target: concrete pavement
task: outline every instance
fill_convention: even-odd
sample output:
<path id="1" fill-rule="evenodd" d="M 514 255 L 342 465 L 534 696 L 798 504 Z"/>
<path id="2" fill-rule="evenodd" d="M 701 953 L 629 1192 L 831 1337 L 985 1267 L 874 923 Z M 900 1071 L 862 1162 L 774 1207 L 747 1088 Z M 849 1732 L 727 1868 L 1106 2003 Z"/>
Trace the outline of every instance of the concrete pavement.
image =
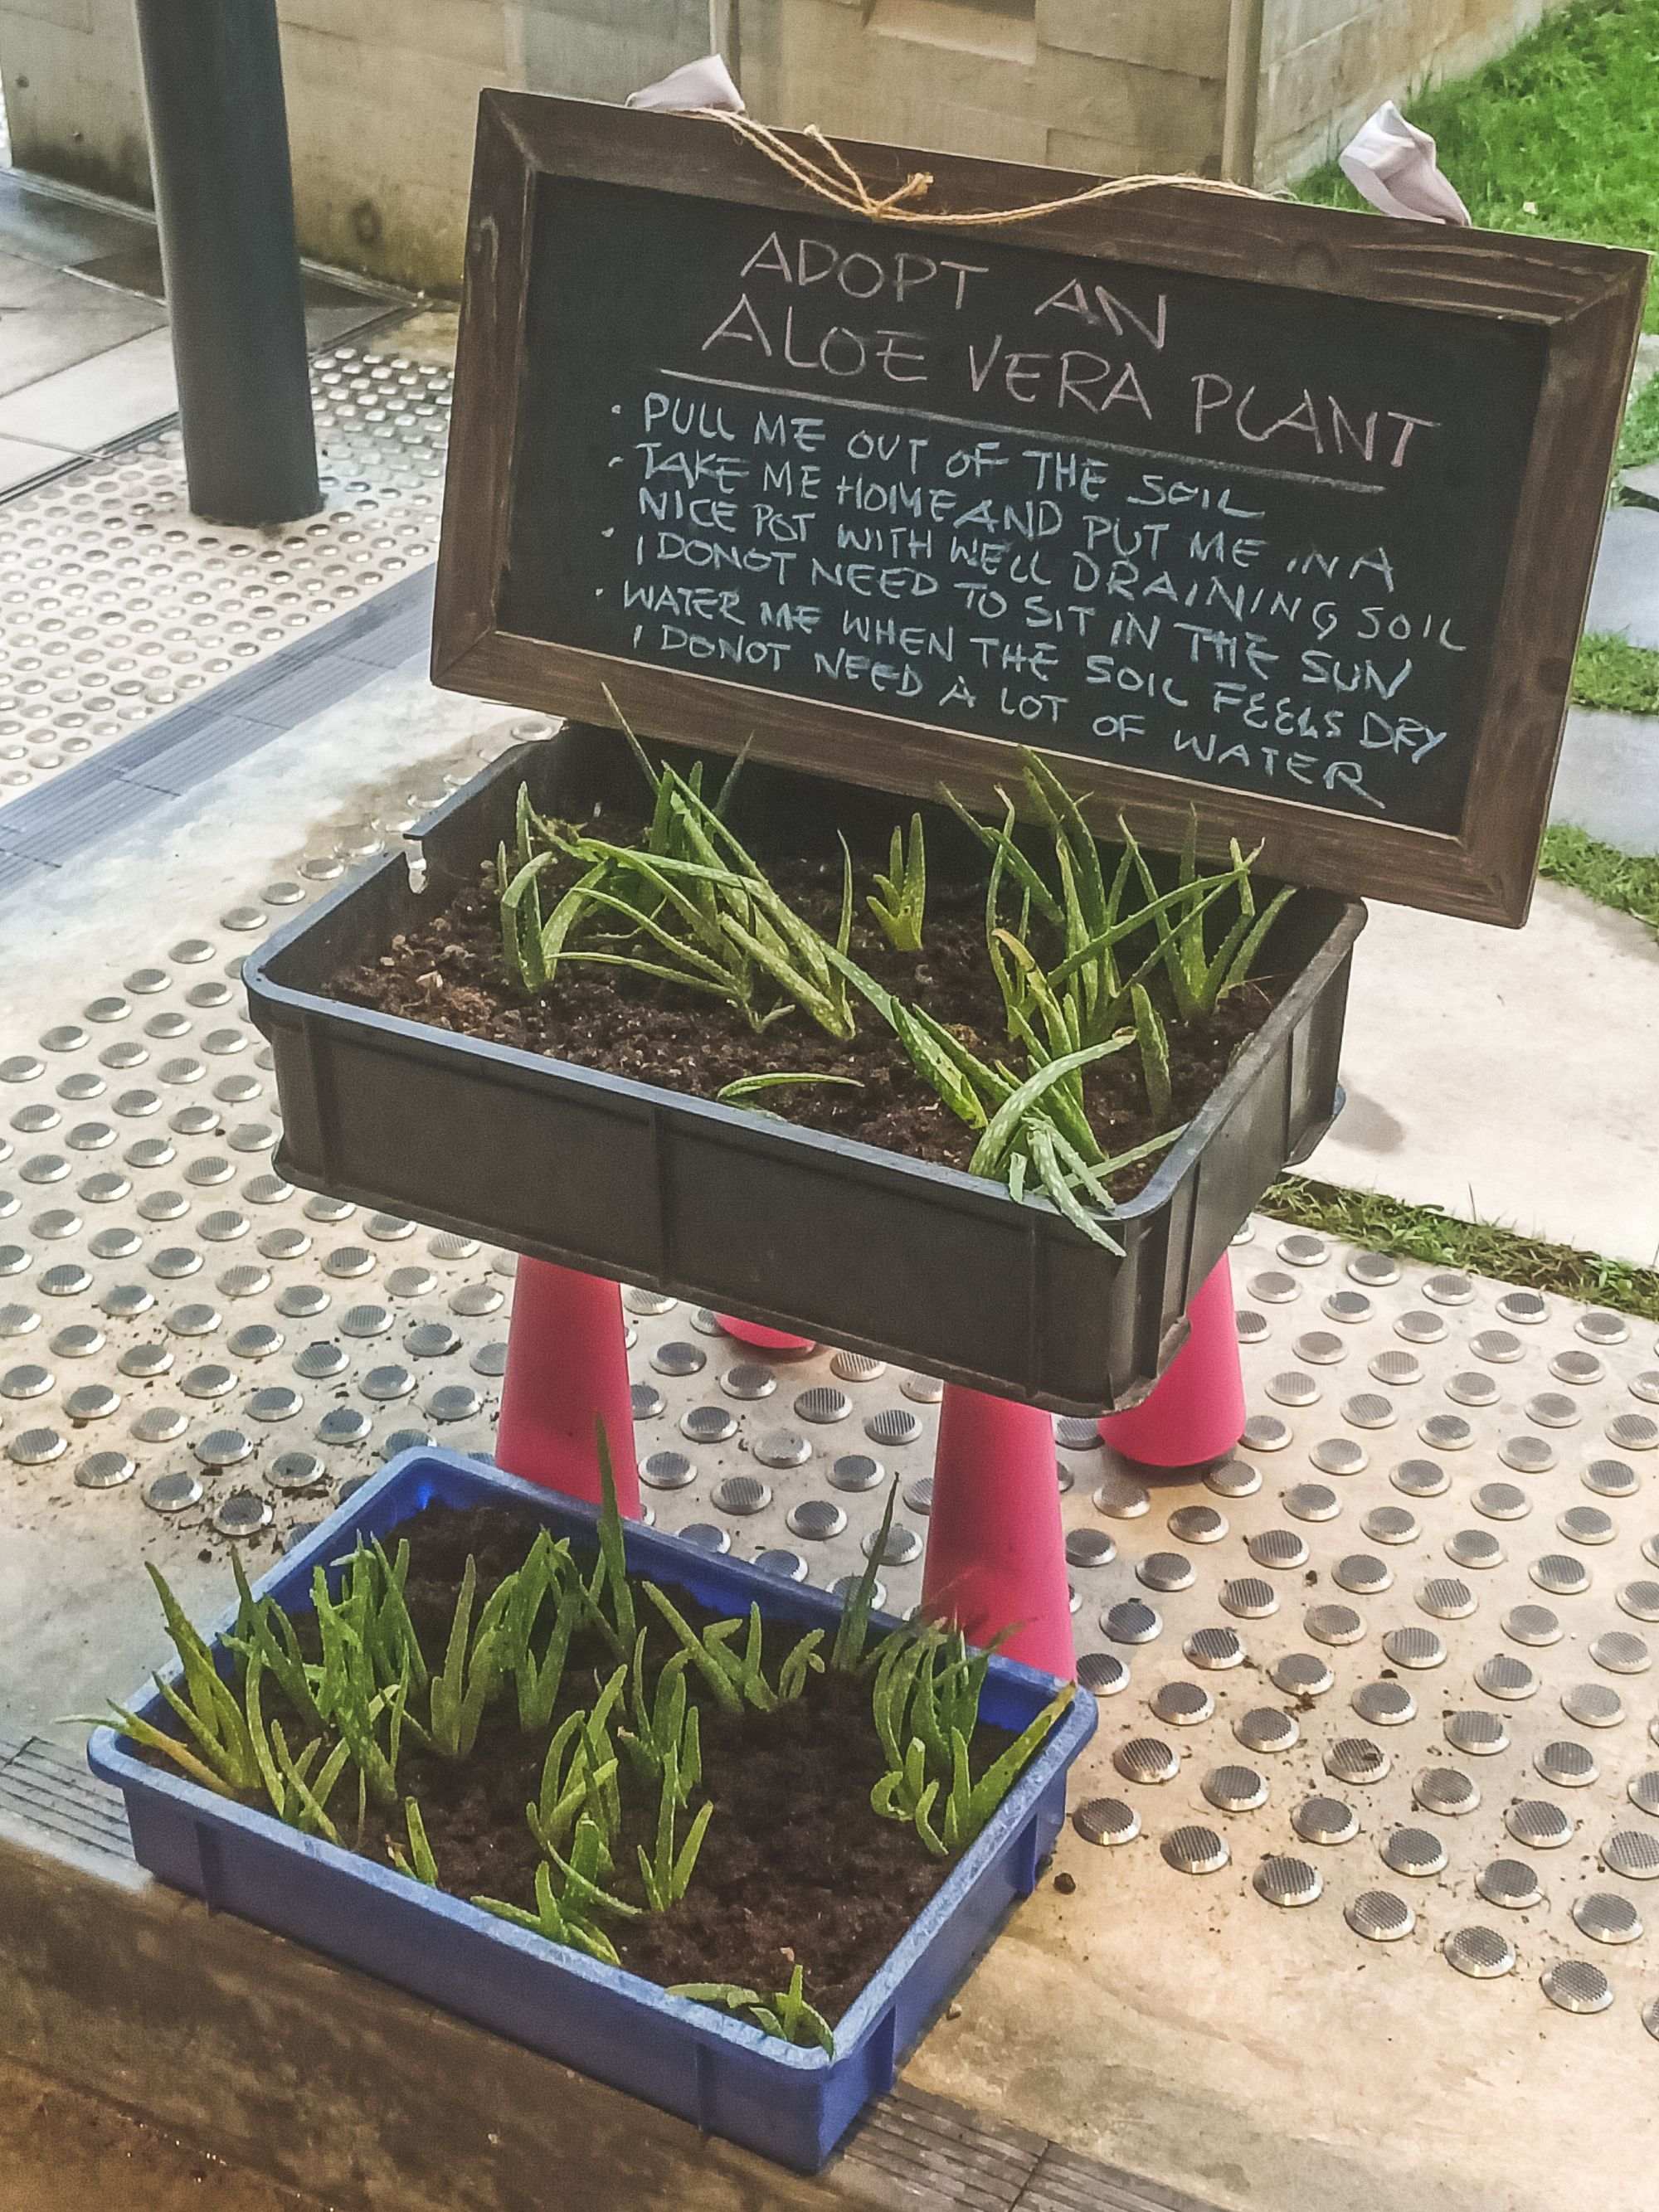
<path id="1" fill-rule="evenodd" d="M 13 2063 L 0 2060 L 0 2203 L 6 2212 L 81 2212 L 100 2202 L 138 2212 L 323 2212 L 319 2200 L 301 2197 L 276 2182 L 250 2173 L 116 2107 Z"/>
<path id="2" fill-rule="evenodd" d="M 1540 883 L 1528 926 L 1516 933 L 1378 903 L 1357 950 L 1342 1061 L 1348 1109 L 1307 1164 L 1308 1174 L 1647 1266 L 1659 1253 L 1659 948 L 1650 930 L 1567 889 Z"/>
<path id="3" fill-rule="evenodd" d="M 1588 629 L 1624 635 L 1632 644 L 1659 650 L 1659 512 L 1645 506 L 1626 505 L 1613 508 L 1607 515 L 1587 619 Z"/>
<path id="4" fill-rule="evenodd" d="M 167 417 L 178 404 L 154 219 L 142 212 L 0 167 L 0 496 Z M 401 296 L 352 278 L 307 270 L 305 284 L 308 336 L 313 348 L 331 343 L 400 303 Z"/>
<path id="5" fill-rule="evenodd" d="M 1552 802 L 1551 822 L 1574 826 L 1628 855 L 1659 854 L 1659 721 L 1653 718 L 1583 708 L 1571 709 Z"/>

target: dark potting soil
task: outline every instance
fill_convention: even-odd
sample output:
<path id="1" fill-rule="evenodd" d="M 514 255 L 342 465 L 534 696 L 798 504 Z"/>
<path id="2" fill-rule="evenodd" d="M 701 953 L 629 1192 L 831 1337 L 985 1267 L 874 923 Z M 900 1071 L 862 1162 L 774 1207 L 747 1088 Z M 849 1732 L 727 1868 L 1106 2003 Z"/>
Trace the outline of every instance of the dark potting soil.
<path id="1" fill-rule="evenodd" d="M 803 1966 L 806 1996 L 833 2022 L 842 2016 L 955 1863 L 929 1856 L 912 1829 L 877 1817 L 868 1799 L 884 1766 L 872 1717 L 870 1680 L 814 1674 L 800 1699 L 775 1713 L 728 1716 L 690 1678 L 699 1713 L 703 1774 L 692 1810 L 706 1798 L 715 1806 L 686 1896 L 666 1913 L 605 1921 L 624 1967 L 664 1986 L 684 1982 L 733 1983 L 767 1994 L 787 1988 L 795 1964 Z M 574 1638 L 552 1724 L 532 1735 L 520 1733 L 513 1692 L 487 1714 L 471 1754 L 457 1762 L 405 1743 L 397 1772 L 399 1792 L 418 1802 L 443 1889 L 460 1898 L 489 1897 L 533 1910 L 538 1850 L 525 1810 L 537 1798 L 549 1735 L 568 1711 L 588 1705 L 617 1663 L 608 1646 L 591 1631 Z M 411 1547 L 405 1597 L 428 1663 L 441 1665 L 467 1555 L 477 1559 L 477 1601 L 521 1564 L 543 1523 L 514 1507 L 433 1505 L 398 1528 Z M 655 1798 L 624 1780 L 623 1822 L 609 1887 L 630 1904 L 644 1903 L 635 1846 L 654 1844 Z M 391 1841 L 407 1845 L 402 1814 L 370 1807 L 360 1835 L 352 1788 L 343 1783 L 331 1805 L 343 1844 L 384 1865 Z M 647 1599 L 636 1597 L 639 1625 L 647 1629 L 647 1668 L 653 1671 L 678 1646 Z M 981 1725 L 972 1749 L 976 1774 L 1008 1743 L 1006 1732 Z M 766 1664 L 771 1675 L 799 1632 L 786 1623 L 766 1634 Z M 684 1615 L 698 1627 L 718 1617 L 673 1591 Z M 314 1619 L 295 1617 L 303 1648 L 316 1656 Z M 267 1688 L 267 1715 L 283 1701 Z"/>
<path id="2" fill-rule="evenodd" d="M 550 990 L 532 995 L 506 979 L 492 866 L 449 905 L 373 957 L 349 963 L 333 981 L 339 998 L 359 1006 L 707 1099 L 740 1077 L 775 1070 L 853 1076 L 861 1086 L 808 1085 L 765 1093 L 764 1106 L 797 1123 L 938 1164 L 966 1169 L 978 1137 L 936 1099 L 886 1024 L 855 999 L 856 1036 L 848 1044 L 830 1037 L 803 1013 L 791 1013 L 757 1035 L 738 1013 L 714 1000 L 622 969 L 567 962 Z M 985 944 L 983 884 L 930 884 L 921 955 L 896 954 L 862 905 L 866 883 L 860 878 L 851 953 L 877 981 L 951 1028 L 984 1060 L 1017 1062 Z M 1139 1055 L 1132 1047 L 1085 1070 L 1085 1093 L 1092 1127 L 1108 1155 L 1121 1154 L 1192 1118 L 1283 992 L 1284 980 L 1260 977 L 1229 994 L 1209 1019 L 1170 1024 L 1171 1113 L 1159 1124 L 1146 1111 Z M 840 913 L 840 871 L 769 855 L 760 851 L 776 888 L 811 924 L 833 936 Z M 1109 1179 L 1118 1200 L 1133 1196 L 1156 1170 L 1159 1154 Z M 624 842 L 639 833 L 633 822 L 603 822 L 599 833 Z"/>

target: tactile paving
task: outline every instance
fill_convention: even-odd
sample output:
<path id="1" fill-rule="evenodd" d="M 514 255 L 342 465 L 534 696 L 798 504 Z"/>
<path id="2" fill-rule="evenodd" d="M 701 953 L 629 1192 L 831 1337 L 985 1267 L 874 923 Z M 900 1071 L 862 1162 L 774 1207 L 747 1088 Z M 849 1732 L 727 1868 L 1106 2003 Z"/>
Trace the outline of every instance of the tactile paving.
<path id="1" fill-rule="evenodd" d="M 1314 1240 L 1286 1255 L 1287 1233 L 1262 1221 L 1237 1262 L 1259 1326 L 1243 1355 L 1252 1431 L 1236 1458 L 1181 1480 L 1144 1474 L 1103 1451 L 1091 1422 L 1056 1423 L 1080 1646 L 1102 1724 L 1073 1785 L 1079 1809 L 1101 1803 L 1097 1842 L 1152 1835 L 1127 1860 L 1189 1911 L 1196 1893 L 1174 1873 L 1232 1869 L 1202 1893 L 1221 1915 L 1303 1901 L 1310 1850 L 1354 1869 L 1341 1906 L 1356 1945 L 1425 1928 L 1396 1966 L 1445 1979 L 1435 1948 L 1458 1936 L 1474 1958 L 1481 1906 L 1542 1910 L 1520 1939 L 1528 1978 L 1579 1948 L 1608 1945 L 1607 1896 L 1659 1868 L 1646 1631 L 1659 1615 L 1659 1514 L 1632 1383 L 1653 1368 L 1652 1337 L 1551 1298 L 1539 1316 L 1506 1306 L 1502 1286 Z M 490 1450 L 512 1289 L 510 1255 L 289 1188 L 270 1165 L 279 1120 L 268 1054 L 246 1019 L 236 963 L 260 930 L 378 850 L 512 734 L 392 788 L 358 820 L 319 832 L 281 871 L 283 897 L 257 884 L 209 915 L 174 917 L 143 963 L 96 976 L 34 1034 L 0 1038 L 6 1253 L 0 1377 L 0 1443 L 13 1475 L 62 1512 L 96 1516 L 163 1564 L 175 1547 L 268 1548 L 320 1516 L 388 1452 L 434 1434 L 462 1451 Z M 755 1359 L 702 1309 L 649 1291 L 629 1296 L 636 1446 L 659 1526 L 831 1589 L 858 1572 L 896 1476 L 905 1502 L 883 1561 L 885 1604 L 902 1613 L 918 1602 L 938 1404 L 906 1362 L 825 1349 L 802 1359 Z M 1554 1465 L 1516 1466 L 1522 1408 L 1553 1439 Z M 1389 1840 L 1413 1902 L 1363 1885 Z M 1495 1403 L 1449 1398 L 1449 1381 L 1501 1376 Z M 1133 1745 L 1156 1745 L 1159 1780 L 1117 1759 Z M 1571 1391 L 1582 1419 L 1552 1427 L 1545 1399 Z M 1267 1388 L 1292 1373 L 1314 1378 L 1318 1398 Z M 1111 1881 L 1124 1863 L 1091 1853 L 1088 1879 Z M 203 1071 L 182 1085 L 162 1069 L 187 1059 Z"/>
<path id="2" fill-rule="evenodd" d="M 313 357 L 312 375 L 324 508 L 316 517 L 269 531 L 211 525 L 187 512 L 179 429 L 160 431 L 114 454 L 100 455 L 8 503 L 0 551 L 0 799 L 46 780 L 155 717 L 204 697 L 212 687 L 431 560 L 435 551 L 452 380 L 447 370 L 346 345 Z M 325 665 L 278 673 L 276 682 L 324 706 L 337 693 L 337 675 Z M 259 896 L 224 908 L 224 927 L 252 935 L 276 901 L 263 885 Z M 108 1024 L 121 997 L 112 978 L 88 998 L 88 1018 Z M 62 1023 L 50 1033 L 60 1037 L 79 1024 Z"/>

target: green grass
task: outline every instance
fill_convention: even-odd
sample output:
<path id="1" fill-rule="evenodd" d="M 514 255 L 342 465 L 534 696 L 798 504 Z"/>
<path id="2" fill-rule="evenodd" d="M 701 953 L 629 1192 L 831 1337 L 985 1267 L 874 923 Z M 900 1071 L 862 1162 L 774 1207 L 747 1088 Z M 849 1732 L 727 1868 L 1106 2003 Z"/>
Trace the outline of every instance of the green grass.
<path id="1" fill-rule="evenodd" d="M 1540 860 L 1540 875 L 1576 890 L 1601 904 L 1631 915 L 1643 922 L 1659 938 L 1659 856 L 1632 857 L 1594 839 L 1577 828 L 1554 825 L 1546 832 Z"/>
<path id="2" fill-rule="evenodd" d="M 1533 1238 L 1498 1224 L 1465 1222 L 1433 1206 L 1412 1206 L 1385 1195 L 1347 1189 L 1287 1174 L 1266 1194 L 1261 1209 L 1271 1217 L 1371 1249 L 1428 1264 L 1476 1273 L 1506 1283 L 1606 1307 L 1650 1321 L 1659 1321 L 1659 1272 Z"/>
<path id="3" fill-rule="evenodd" d="M 1574 0 L 1507 53 L 1462 82 L 1429 88 L 1401 103 L 1412 121 L 1437 139 L 1440 166 L 1461 193 L 1476 225 L 1510 232 L 1574 238 L 1655 252 L 1659 237 L 1659 0 Z M 1498 1224 L 1465 1222 L 1441 1211 L 1286 1175 L 1263 1201 L 1267 1213 L 1378 1251 L 1482 1274 L 1659 1321 L 1659 1272 L 1528 1238 Z M 1540 873 L 1644 922 L 1659 936 L 1659 858 L 1632 859 L 1571 827 L 1547 831 Z M 1586 636 L 1575 670 L 1574 696 L 1580 703 L 1637 713 L 1659 713 L 1659 655 L 1607 635 Z M 1628 410 L 1615 465 L 1620 471 L 1659 458 L 1659 378 L 1651 379 Z M 1364 206 L 1333 161 L 1294 188 L 1305 201 L 1356 209 Z M 1645 326 L 1659 331 L 1659 288 L 1650 288 Z"/>
<path id="4" fill-rule="evenodd" d="M 1441 168 L 1458 189 L 1477 226 L 1655 250 L 1659 236 L 1659 0 L 1573 0 L 1508 52 L 1464 80 L 1427 88 L 1401 103 L 1412 121 L 1437 138 Z M 1304 199 L 1352 208 L 1364 205 L 1332 161 L 1295 187 Z M 1647 328 L 1659 331 L 1659 294 L 1650 292 Z"/>
<path id="5" fill-rule="evenodd" d="M 1649 377 L 1630 404 L 1626 416 L 1615 460 L 1615 472 L 1639 467 L 1659 458 L 1659 374 Z"/>
<path id="6" fill-rule="evenodd" d="M 1588 632 L 1582 640 L 1575 665 L 1571 696 L 1577 705 L 1642 715 L 1659 715 L 1659 652 L 1632 645 L 1620 635 Z"/>

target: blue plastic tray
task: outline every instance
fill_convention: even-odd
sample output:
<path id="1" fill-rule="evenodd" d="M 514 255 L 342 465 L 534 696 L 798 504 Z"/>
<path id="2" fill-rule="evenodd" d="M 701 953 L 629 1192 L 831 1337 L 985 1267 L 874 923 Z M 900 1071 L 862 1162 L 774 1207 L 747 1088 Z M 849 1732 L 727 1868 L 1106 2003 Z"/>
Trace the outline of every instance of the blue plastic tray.
<path id="1" fill-rule="evenodd" d="M 1064 1820 L 1066 1771 L 1097 1726 L 1093 1698 L 1076 1699 L 993 1818 L 836 2027 L 836 2054 L 786 2046 L 758 2030 L 508 1924 L 476 1908 L 146 1764 L 110 1729 L 95 1731 L 88 1752 L 94 1771 L 124 1792 L 137 1859 L 162 1881 L 364 1970 L 717 2134 L 805 2172 L 820 2167 L 867 2100 L 891 2087 L 898 2061 L 959 1984 L 1014 1900 L 1028 1894 Z M 429 1503 L 507 1502 L 530 1508 L 559 1533 L 592 1533 L 592 1509 L 452 1454 L 417 1449 L 392 1462 L 257 1583 L 291 1611 L 308 1610 L 313 1569 L 348 1557 L 358 1532 L 385 1536 Z M 625 1534 L 629 1565 L 722 1613 L 742 1613 L 757 1600 L 765 1618 L 830 1627 L 841 1611 L 836 1599 L 629 1522 Z M 1003 1729 L 1022 1729 L 1054 1693 L 1050 1678 L 998 1656 L 984 1685 L 981 1717 Z M 152 1686 L 131 1707 L 160 1723 L 166 1714 Z"/>

